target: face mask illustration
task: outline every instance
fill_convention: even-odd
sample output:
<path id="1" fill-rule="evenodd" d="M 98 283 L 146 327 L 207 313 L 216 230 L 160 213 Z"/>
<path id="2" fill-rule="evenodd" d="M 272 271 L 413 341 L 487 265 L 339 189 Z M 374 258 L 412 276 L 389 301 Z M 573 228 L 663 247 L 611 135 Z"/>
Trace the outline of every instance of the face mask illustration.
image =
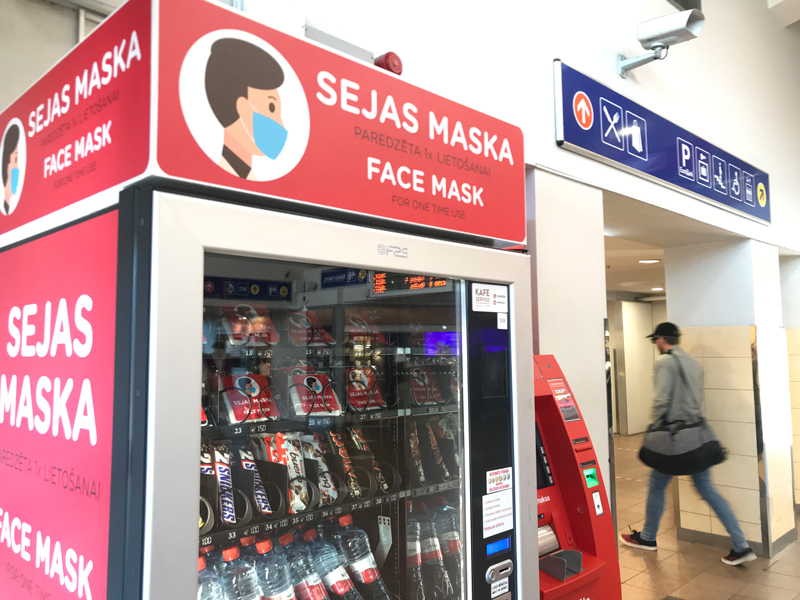
<path id="1" fill-rule="evenodd" d="M 20 174 L 19 169 L 15 167 L 11 169 L 11 193 L 16 194 L 18 189 L 19 179 Z"/>
<path id="2" fill-rule="evenodd" d="M 261 152 L 269 158 L 274 160 L 279 156 L 285 145 L 288 135 L 287 129 L 268 116 L 258 112 L 254 109 L 252 121 L 252 139 Z"/>

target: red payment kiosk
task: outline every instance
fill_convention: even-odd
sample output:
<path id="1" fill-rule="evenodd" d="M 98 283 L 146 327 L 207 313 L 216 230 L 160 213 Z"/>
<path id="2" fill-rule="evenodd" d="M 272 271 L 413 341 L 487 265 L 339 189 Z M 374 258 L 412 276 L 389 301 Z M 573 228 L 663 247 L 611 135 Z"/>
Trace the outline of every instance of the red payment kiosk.
<path id="1" fill-rule="evenodd" d="M 612 600 L 622 598 L 617 546 L 610 507 L 594 449 L 585 423 L 564 375 L 553 356 L 535 356 L 534 363 L 536 425 L 538 532 L 540 599 L 589 600 L 599 599 Z"/>

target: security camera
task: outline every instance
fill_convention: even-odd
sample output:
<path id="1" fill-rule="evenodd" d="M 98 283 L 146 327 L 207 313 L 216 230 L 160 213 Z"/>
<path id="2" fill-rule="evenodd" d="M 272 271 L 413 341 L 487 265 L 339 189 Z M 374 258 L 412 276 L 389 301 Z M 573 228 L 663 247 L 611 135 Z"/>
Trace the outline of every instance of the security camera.
<path id="1" fill-rule="evenodd" d="M 698 37 L 703 27 L 705 17 L 701 11 L 693 9 L 645 21 L 639 24 L 637 31 L 637 36 L 643 48 L 652 52 L 641 56 L 629 59 L 621 55 L 618 59 L 618 71 L 621 77 L 625 77 L 629 71 L 649 63 L 655 60 L 663 60 L 667 55 L 670 46 L 692 40 Z"/>

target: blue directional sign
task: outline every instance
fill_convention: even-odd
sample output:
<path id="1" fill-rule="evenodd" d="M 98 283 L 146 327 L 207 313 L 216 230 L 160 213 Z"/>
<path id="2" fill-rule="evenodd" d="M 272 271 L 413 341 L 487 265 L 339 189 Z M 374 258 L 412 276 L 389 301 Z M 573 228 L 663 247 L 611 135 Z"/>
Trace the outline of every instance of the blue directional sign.
<path id="1" fill-rule="evenodd" d="M 771 222 L 769 178 L 768 174 L 708 142 L 559 61 L 554 62 L 557 142 L 561 147 L 596 159 L 640 176 L 653 180 L 766 222 Z"/>
<path id="2" fill-rule="evenodd" d="M 368 271 L 365 269 L 340 268 L 322 271 L 321 276 L 321 287 L 324 289 L 328 288 L 367 284 L 368 282 Z"/>

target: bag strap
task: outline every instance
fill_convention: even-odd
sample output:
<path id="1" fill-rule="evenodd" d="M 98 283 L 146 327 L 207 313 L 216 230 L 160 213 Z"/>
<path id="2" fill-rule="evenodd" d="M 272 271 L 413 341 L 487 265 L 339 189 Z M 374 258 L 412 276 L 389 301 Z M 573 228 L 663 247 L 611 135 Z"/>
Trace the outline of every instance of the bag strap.
<path id="1" fill-rule="evenodd" d="M 680 360 L 678 356 L 674 354 L 673 355 L 671 351 L 669 352 L 676 360 L 679 372 L 681 379 L 695 403 L 699 405 L 699 404 L 686 375 Z M 674 396 L 677 386 L 674 387 L 673 392 L 670 404 L 666 414 L 668 414 L 672 407 L 672 404 L 674 400 Z M 697 424 L 703 423 L 705 419 L 701 417 Z"/>

